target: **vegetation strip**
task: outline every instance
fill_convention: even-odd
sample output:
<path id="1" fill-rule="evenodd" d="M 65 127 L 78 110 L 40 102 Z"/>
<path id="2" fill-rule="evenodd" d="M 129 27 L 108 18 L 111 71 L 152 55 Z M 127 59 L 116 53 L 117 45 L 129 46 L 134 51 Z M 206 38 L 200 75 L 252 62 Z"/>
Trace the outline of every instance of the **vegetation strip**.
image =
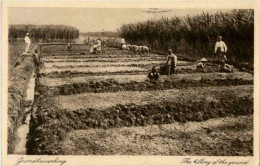
<path id="1" fill-rule="evenodd" d="M 95 76 L 75 77 L 55 78 L 44 77 L 40 78 L 39 79 L 39 80 L 42 85 L 49 86 L 59 86 L 67 84 L 82 83 L 90 83 L 106 81 L 110 80 L 114 80 L 118 82 L 119 83 L 132 82 L 130 81 L 143 82 L 149 79 L 148 78 L 147 75 L 103 75 L 101 76 Z M 252 80 L 254 79 L 252 75 L 248 73 L 242 72 L 237 72 L 233 73 L 203 73 L 183 74 L 179 74 L 172 76 L 161 75 L 159 79 L 159 81 L 164 81 L 168 79 L 171 80 L 178 80 L 183 79 L 192 80 L 211 79 L 209 80 L 216 79 L 235 79 L 235 78 L 239 79 L 248 80 Z"/>
<path id="2" fill-rule="evenodd" d="M 56 92 L 55 94 L 58 95 L 69 95 L 73 94 L 90 92 L 101 93 L 109 92 L 128 91 L 143 91 L 162 90 L 171 89 L 178 88 L 176 89 L 191 87 L 195 87 L 218 86 L 228 86 L 247 85 L 251 85 L 253 84 L 253 80 L 246 80 L 240 79 L 234 78 L 236 79 L 218 79 L 212 80 L 208 79 L 194 80 L 188 80 L 184 79 L 178 80 L 166 80 L 162 82 L 153 82 L 149 81 L 139 82 L 133 81 L 124 83 L 120 83 L 114 80 L 110 80 L 97 82 L 85 83 L 76 83 L 63 85 L 54 87 Z"/>
<path id="3" fill-rule="evenodd" d="M 90 58 L 88 59 L 95 58 L 147 58 L 160 57 L 164 57 L 165 59 L 165 56 L 158 55 L 156 54 L 140 55 L 137 54 L 131 55 L 132 54 L 128 55 L 130 54 L 124 55 L 119 55 L 113 54 L 115 55 L 85 55 L 73 54 L 69 54 L 66 56 L 63 54 L 56 54 L 49 56 L 45 56 L 44 59 L 74 59 L 85 59 L 86 57 L 86 59 Z"/>
<path id="4" fill-rule="evenodd" d="M 142 58 L 93 58 L 71 59 L 42 59 L 43 62 L 53 63 L 62 62 L 128 62 L 145 61 L 164 61 L 167 59 L 164 57 L 156 57 L 148 58 L 144 58 L 140 57 Z"/>
<path id="5" fill-rule="evenodd" d="M 252 85 L 240 85 L 238 86 L 227 86 L 205 87 L 192 87 L 184 89 L 175 89 L 152 91 L 122 91 L 114 93 L 115 92 L 99 93 L 85 93 L 63 96 L 65 95 L 61 95 L 57 96 L 53 99 L 55 103 L 54 104 L 60 109 L 74 110 L 91 108 L 98 109 L 103 109 L 114 106 L 118 104 L 126 105 L 133 103 L 137 105 L 143 105 L 151 103 L 154 103 L 162 101 L 174 101 L 179 100 L 188 102 L 190 100 L 203 101 L 205 100 L 209 102 L 213 101 L 217 102 L 221 96 L 229 97 L 233 95 L 239 97 L 243 97 L 247 96 L 251 97 L 253 92 Z M 48 93 L 55 93 L 53 87 L 48 89 Z"/>

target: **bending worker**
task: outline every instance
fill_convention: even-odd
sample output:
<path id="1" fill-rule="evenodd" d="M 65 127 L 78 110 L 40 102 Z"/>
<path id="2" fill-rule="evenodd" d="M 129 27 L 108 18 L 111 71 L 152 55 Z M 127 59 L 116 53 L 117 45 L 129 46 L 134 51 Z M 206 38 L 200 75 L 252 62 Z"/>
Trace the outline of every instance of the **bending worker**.
<path id="1" fill-rule="evenodd" d="M 215 45 L 215 55 L 217 55 L 219 68 L 221 64 L 222 59 L 223 60 L 225 60 L 226 56 L 225 54 L 227 51 L 227 47 L 224 41 L 222 41 L 222 37 L 220 36 L 218 36 L 218 37 L 217 41 L 218 40 Z"/>
<path id="2" fill-rule="evenodd" d="M 168 56 L 167 57 L 166 66 L 170 67 L 168 69 L 168 75 L 175 74 L 176 74 L 176 69 L 175 71 L 177 64 L 177 56 L 174 54 L 173 54 L 171 49 L 168 49 L 168 54 L 167 54 Z"/>
<path id="3" fill-rule="evenodd" d="M 206 64 L 204 64 L 208 61 L 204 58 L 202 58 L 197 64 L 197 69 L 203 69 L 204 71 Z"/>
<path id="4" fill-rule="evenodd" d="M 123 38 L 121 38 L 121 50 L 123 46 L 124 44 L 125 46 L 125 39 Z"/>

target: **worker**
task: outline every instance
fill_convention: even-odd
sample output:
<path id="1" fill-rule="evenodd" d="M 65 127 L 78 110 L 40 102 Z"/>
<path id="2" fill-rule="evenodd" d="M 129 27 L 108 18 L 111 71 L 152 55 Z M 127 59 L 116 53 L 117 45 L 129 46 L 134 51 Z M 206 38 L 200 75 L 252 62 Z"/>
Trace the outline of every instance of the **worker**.
<path id="1" fill-rule="evenodd" d="M 172 49 L 168 49 L 168 54 L 167 54 L 168 56 L 167 57 L 166 66 L 168 66 L 168 75 L 175 74 L 176 74 L 176 69 L 175 71 L 177 64 L 177 57 L 176 55 L 172 53 Z"/>
<path id="2" fill-rule="evenodd" d="M 95 43 L 91 41 L 90 44 L 90 53 L 92 54 L 96 54 L 97 52 L 97 47 L 98 47 L 96 43 L 95 45 Z"/>
<path id="3" fill-rule="evenodd" d="M 226 72 L 232 72 L 233 74 L 234 71 L 232 66 L 228 64 L 224 64 L 223 71 Z"/>
<path id="4" fill-rule="evenodd" d="M 156 66 L 153 66 L 151 72 L 149 72 L 148 77 L 151 81 L 157 81 L 159 78 L 159 74 L 160 76 L 159 72 L 157 72 Z"/>
<path id="5" fill-rule="evenodd" d="M 97 43 L 97 53 L 100 53 L 101 51 L 102 43 L 101 45 L 101 40 L 102 39 L 98 38 Z"/>
<path id="6" fill-rule="evenodd" d="M 218 36 L 217 41 L 215 45 L 215 50 L 214 48 L 215 52 L 215 55 L 217 55 L 218 63 L 219 68 L 222 63 L 221 62 L 224 58 L 225 60 L 226 55 L 225 55 L 227 51 L 227 47 L 224 41 L 222 41 L 222 36 Z"/>
<path id="7" fill-rule="evenodd" d="M 197 69 L 205 69 L 205 63 L 208 61 L 204 58 L 202 58 L 199 62 L 198 64 L 197 62 Z"/>
<path id="8" fill-rule="evenodd" d="M 121 38 L 121 50 L 123 46 L 124 44 L 125 46 L 125 39 L 123 38 Z"/>
<path id="9" fill-rule="evenodd" d="M 225 55 L 224 56 L 222 60 L 221 59 L 221 64 L 220 71 L 227 72 L 234 72 L 233 67 L 230 65 L 226 63 L 227 59 Z"/>
<path id="10" fill-rule="evenodd" d="M 31 45 L 31 41 L 29 37 L 29 33 L 26 33 L 26 35 L 24 39 L 25 41 L 26 46 L 25 51 L 25 53 L 29 53 L 30 45 Z"/>
<path id="11" fill-rule="evenodd" d="M 72 46 L 71 42 L 69 42 L 67 47 L 68 49 L 68 51 L 72 51 Z"/>

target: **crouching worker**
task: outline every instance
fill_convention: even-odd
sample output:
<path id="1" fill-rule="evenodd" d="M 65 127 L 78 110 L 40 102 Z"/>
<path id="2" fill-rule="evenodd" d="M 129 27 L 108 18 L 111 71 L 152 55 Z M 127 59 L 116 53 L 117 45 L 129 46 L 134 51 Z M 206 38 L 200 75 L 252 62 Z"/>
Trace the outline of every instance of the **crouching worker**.
<path id="1" fill-rule="evenodd" d="M 227 72 L 234 72 L 233 67 L 225 62 L 227 61 L 225 60 L 222 60 L 221 62 L 221 66 L 220 71 Z M 226 57 L 224 58 L 226 59 Z"/>
<path id="2" fill-rule="evenodd" d="M 155 66 L 153 66 L 151 72 L 149 72 L 148 77 L 151 81 L 157 81 L 158 80 L 160 75 L 159 72 L 158 73 Z"/>
<path id="3" fill-rule="evenodd" d="M 202 58 L 197 64 L 197 69 L 203 69 L 204 71 L 206 64 L 204 64 L 208 61 L 204 58 Z"/>
<path id="4" fill-rule="evenodd" d="M 168 49 L 167 59 L 166 64 L 167 67 L 168 65 L 168 75 L 175 74 L 176 74 L 177 59 L 177 56 L 174 54 L 173 54 L 171 49 Z"/>

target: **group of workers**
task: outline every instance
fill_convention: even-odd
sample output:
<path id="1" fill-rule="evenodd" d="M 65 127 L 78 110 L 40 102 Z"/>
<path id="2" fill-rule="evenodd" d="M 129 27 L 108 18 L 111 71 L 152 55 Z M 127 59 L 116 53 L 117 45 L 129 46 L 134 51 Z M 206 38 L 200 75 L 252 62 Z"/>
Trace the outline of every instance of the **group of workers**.
<path id="1" fill-rule="evenodd" d="M 151 51 L 150 50 L 147 46 L 141 46 L 126 44 L 125 40 L 123 37 L 121 40 L 121 49 L 124 50 L 128 50 L 130 52 L 137 53 L 141 55 L 143 54 L 147 54 Z"/>
<path id="2" fill-rule="evenodd" d="M 217 57 L 218 65 L 218 67 L 220 71 L 229 72 L 233 72 L 233 68 L 231 65 L 227 64 L 227 59 L 226 55 L 227 51 L 227 47 L 224 41 L 222 41 L 222 37 L 220 36 L 218 36 L 216 44 L 215 43 L 214 53 Z M 167 56 L 167 58 L 165 66 L 167 69 L 167 74 L 169 75 L 176 74 L 177 58 L 178 57 L 174 54 L 173 54 L 171 49 L 168 49 Z M 152 69 L 148 74 L 148 78 L 151 80 L 158 80 L 159 76 L 160 75 L 155 66 L 154 65 Z M 206 69 L 206 62 L 207 62 L 206 58 L 202 58 L 202 59 L 198 61 L 197 66 L 196 64 L 197 69 L 202 70 Z"/>
<path id="3" fill-rule="evenodd" d="M 216 44 L 215 43 L 214 54 L 217 56 L 218 64 L 219 69 L 226 72 L 233 72 L 233 67 L 225 62 L 227 62 L 226 52 L 227 54 L 227 47 L 221 36 L 218 36 Z M 176 68 L 178 59 L 176 55 L 172 53 L 172 49 L 168 49 L 167 54 L 167 58 L 165 66 L 166 66 L 168 75 L 176 74 Z M 148 54 L 150 50 L 147 46 L 141 46 L 126 44 L 125 39 L 121 38 L 121 49 L 125 49 L 132 52 L 142 54 Z M 90 53 L 92 53 L 97 54 L 101 52 L 103 46 L 104 48 L 105 46 L 104 41 L 103 44 L 100 38 L 98 38 L 96 42 L 91 41 L 90 44 Z M 158 80 L 160 74 L 159 73 L 156 68 L 156 66 L 153 66 L 152 70 L 150 71 L 148 75 L 149 79 L 154 80 Z M 26 35 L 24 39 L 25 41 L 25 53 L 29 53 L 30 51 L 31 40 L 29 36 L 29 33 L 26 33 Z M 208 61 L 204 58 L 203 57 L 196 65 L 197 69 L 202 69 L 203 71 L 206 67 L 206 63 Z M 72 49 L 72 45 L 70 41 L 67 46 L 69 51 L 73 50 Z"/>
<path id="4" fill-rule="evenodd" d="M 90 46 L 90 53 L 93 54 L 99 54 L 103 49 L 104 51 L 104 49 L 106 46 L 106 42 L 104 39 L 102 42 L 101 38 L 99 38 L 95 41 L 91 41 L 89 42 Z"/>

